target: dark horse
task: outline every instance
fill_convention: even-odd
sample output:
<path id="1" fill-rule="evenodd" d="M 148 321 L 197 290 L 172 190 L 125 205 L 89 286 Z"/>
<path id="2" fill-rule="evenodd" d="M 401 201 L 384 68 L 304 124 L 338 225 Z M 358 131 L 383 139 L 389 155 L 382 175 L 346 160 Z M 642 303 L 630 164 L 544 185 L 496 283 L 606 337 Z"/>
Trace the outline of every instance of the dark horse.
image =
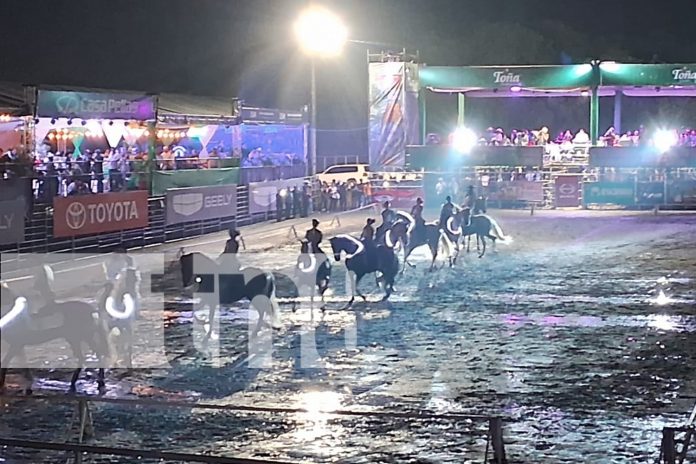
<path id="1" fill-rule="evenodd" d="M 395 278 L 399 271 L 398 259 L 392 248 L 386 246 L 371 244 L 367 245 L 350 235 L 340 235 L 329 239 L 336 262 L 340 261 L 342 252 L 346 252 L 345 263 L 351 277 L 351 299 L 346 307 L 350 307 L 354 301 L 356 293 L 366 301 L 366 297 L 360 292 L 358 286 L 362 278 L 367 274 L 379 272 L 383 275 L 380 280 L 384 283 L 385 295 L 382 301 L 387 300 L 393 291 Z"/>
<path id="2" fill-rule="evenodd" d="M 315 249 L 313 245 L 306 240 L 301 240 L 301 252 L 296 264 L 296 275 L 300 286 L 305 286 L 311 288 L 311 303 L 313 306 L 314 297 L 316 288 L 322 300 L 322 305 L 321 309 L 325 311 L 324 299 L 324 295 L 328 288 L 330 283 L 331 273 L 331 263 L 323 251 L 319 248 Z"/>
<path id="3" fill-rule="evenodd" d="M 432 258 L 430 270 L 434 269 L 435 262 L 439 254 L 440 243 L 444 246 L 449 256 L 451 254 L 449 241 L 444 233 L 440 230 L 440 226 L 436 223 L 427 223 L 423 225 L 423 230 L 415 234 L 415 220 L 408 213 L 398 212 L 397 215 L 399 218 L 389 230 L 385 233 L 385 241 L 387 246 L 394 247 L 398 244 L 402 246 L 404 250 L 404 263 L 401 272 L 403 273 L 407 264 L 411 267 L 416 267 L 408 262 L 408 258 L 414 250 L 422 246 L 427 245 L 431 252 Z"/>
<path id="4" fill-rule="evenodd" d="M 479 255 L 479 259 L 484 256 L 486 249 L 486 243 L 485 238 L 491 239 L 495 248 L 496 240 L 506 241 L 510 238 L 505 235 L 501 228 L 494 219 L 487 215 L 483 214 L 479 214 L 471 215 L 470 208 L 464 208 L 462 211 L 464 215 L 464 226 L 462 229 L 462 236 L 468 238 L 475 234 L 477 241 L 477 250 L 479 242 L 483 245 Z M 469 240 L 467 238 L 467 252 L 469 252 L 470 246 Z M 491 232 L 494 232 L 494 236 Z"/>
<path id="5" fill-rule="evenodd" d="M 110 353 L 104 316 L 94 306 L 82 301 L 71 301 L 59 302 L 49 299 L 34 315 L 30 314 L 29 308 L 31 303 L 26 297 L 16 295 L 3 283 L 0 287 L 0 338 L 8 347 L 4 358 L 0 363 L 0 390 L 4 387 L 7 370 L 12 360 L 18 357 L 26 359 L 25 347 L 41 345 L 50 341 L 63 339 L 68 343 L 77 363 L 70 382 L 70 390 L 75 391 L 80 372 L 85 365 L 85 358 L 82 347 L 83 343 L 97 354 L 101 364 L 98 375 L 98 388 L 103 391 L 105 386 L 103 365 L 109 360 Z M 44 267 L 37 277 L 45 279 L 45 274 L 51 270 Z M 31 394 L 31 385 L 25 390 Z M 27 380 L 32 381 L 29 374 Z"/>
<path id="6" fill-rule="evenodd" d="M 181 255 L 179 259 L 181 269 L 183 286 L 186 288 L 194 286 L 204 305 L 208 305 L 210 329 L 207 334 L 209 338 L 212 334 L 212 323 L 214 319 L 215 309 L 220 305 L 230 305 L 244 299 L 249 300 L 260 316 L 254 333 L 258 333 L 264 324 L 265 316 L 269 315 L 271 322 L 271 327 L 276 328 L 280 327 L 278 308 L 275 299 L 275 280 L 273 274 L 252 267 L 240 268 L 236 256 L 232 254 L 223 254 L 218 262 L 201 253 L 194 252 Z M 215 293 L 218 283 L 219 296 Z"/>

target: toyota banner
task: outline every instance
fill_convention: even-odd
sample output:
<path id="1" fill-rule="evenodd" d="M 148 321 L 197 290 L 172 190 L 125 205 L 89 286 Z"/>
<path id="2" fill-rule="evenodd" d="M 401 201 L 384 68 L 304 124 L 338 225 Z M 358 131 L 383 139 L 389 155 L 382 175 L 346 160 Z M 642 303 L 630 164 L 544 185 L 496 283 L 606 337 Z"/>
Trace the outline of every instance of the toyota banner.
<path id="1" fill-rule="evenodd" d="M 229 185 L 170 189 L 166 191 L 166 225 L 176 224 L 186 222 L 236 216 L 237 210 L 236 194 L 238 189 L 236 184 Z"/>
<path id="2" fill-rule="evenodd" d="M 148 226 L 148 193 L 144 191 L 133 191 L 129 192 L 98 194 L 64 197 L 55 197 L 54 202 L 54 220 L 53 233 L 55 237 L 68 237 L 105 232 L 111 232 Z"/>

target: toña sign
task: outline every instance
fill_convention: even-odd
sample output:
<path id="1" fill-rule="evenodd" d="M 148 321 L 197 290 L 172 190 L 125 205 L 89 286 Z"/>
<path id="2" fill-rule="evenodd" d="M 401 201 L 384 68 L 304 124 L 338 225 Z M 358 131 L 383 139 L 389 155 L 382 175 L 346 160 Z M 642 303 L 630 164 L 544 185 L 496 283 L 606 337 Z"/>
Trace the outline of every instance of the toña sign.
<path id="1" fill-rule="evenodd" d="M 105 232 L 109 232 L 148 226 L 148 197 L 146 191 L 134 191 L 130 192 L 114 193 L 54 198 L 54 223 L 53 232 L 55 237 L 66 237 Z"/>
<path id="2" fill-rule="evenodd" d="M 520 74 L 515 74 L 511 72 L 507 69 L 503 71 L 497 71 L 493 72 L 494 83 L 498 84 L 507 85 L 518 85 L 521 83 L 521 79 Z"/>
<path id="3" fill-rule="evenodd" d="M 102 93 L 84 92 L 39 90 L 37 101 L 37 116 L 42 117 L 69 117 L 85 119 L 91 118 L 148 120 L 155 118 L 155 97 L 146 95 L 129 93 Z"/>
<path id="4" fill-rule="evenodd" d="M 170 189 L 166 191 L 166 221 L 167 225 L 185 222 L 236 216 L 237 212 L 236 192 L 237 188 L 236 184 L 229 185 Z"/>
<path id="5" fill-rule="evenodd" d="M 696 71 L 691 70 L 687 67 L 672 69 L 672 75 L 674 80 L 680 82 L 696 82 Z"/>

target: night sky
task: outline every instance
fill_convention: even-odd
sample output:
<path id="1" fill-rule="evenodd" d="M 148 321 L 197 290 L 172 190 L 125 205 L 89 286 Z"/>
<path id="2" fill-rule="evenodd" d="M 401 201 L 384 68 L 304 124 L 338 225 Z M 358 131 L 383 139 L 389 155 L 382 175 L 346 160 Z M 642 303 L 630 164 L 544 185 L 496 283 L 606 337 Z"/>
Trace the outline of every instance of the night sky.
<path id="1" fill-rule="evenodd" d="M 292 23 L 305 1 L 295 0 L 42 0 L 0 0 L 0 80 L 37 84 L 44 83 L 240 97 L 252 105 L 297 108 L 308 102 L 308 63 L 296 48 L 291 31 Z M 592 58 L 645 62 L 696 62 L 696 17 L 694 0 L 554 0 L 420 0 L 375 0 L 367 1 L 326 1 L 349 25 L 351 38 L 388 43 L 420 50 L 422 61 L 432 64 L 534 64 L 584 62 Z M 348 131 L 366 126 L 367 83 L 364 45 L 349 45 L 343 57 L 324 63 L 319 70 L 319 128 L 343 130 L 341 146 L 362 143 L 363 131 Z"/>

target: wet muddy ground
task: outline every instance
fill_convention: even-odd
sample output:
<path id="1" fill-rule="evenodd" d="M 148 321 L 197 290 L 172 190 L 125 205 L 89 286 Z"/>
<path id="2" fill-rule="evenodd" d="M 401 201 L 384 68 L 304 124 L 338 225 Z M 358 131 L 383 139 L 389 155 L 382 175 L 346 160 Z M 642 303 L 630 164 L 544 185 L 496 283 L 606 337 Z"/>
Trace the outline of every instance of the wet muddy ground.
<path id="1" fill-rule="evenodd" d="M 260 414 L 102 405 L 93 406 L 96 444 L 278 459 L 283 461 L 364 463 L 387 462 L 481 462 L 485 449 L 485 421 L 405 420 L 330 416 L 322 410 L 411 411 L 497 415 L 504 417 L 506 448 L 509 462 L 530 463 L 653 462 L 658 454 L 662 426 L 686 421 L 696 399 L 696 216 L 574 212 L 492 212 L 512 240 L 478 260 L 475 253 L 463 253 L 457 266 L 427 273 L 427 251 L 417 251 L 412 261 L 418 266 L 399 278 L 390 304 L 376 303 L 381 295 L 369 276 L 361 285 L 371 299 L 345 311 L 344 266 L 333 264 L 333 292 L 324 315 L 303 305 L 294 315 L 287 304 L 281 305 L 283 327 L 274 336 L 271 366 L 256 369 L 248 353 L 247 306 L 222 312 L 220 356 L 214 359 L 191 348 L 191 308 L 168 297 L 169 323 L 166 335 L 172 351 L 169 368 L 138 371 L 130 375 L 115 372 L 109 377 L 107 396 L 172 400 L 199 400 L 207 403 L 307 408 L 308 414 Z M 71 406 L 7 399 L 0 418 L 0 436 L 61 439 Z M 294 262 L 295 246 L 243 256 L 246 263 L 270 269 Z M 47 373 L 35 382 L 36 390 L 58 396 L 67 388 L 65 375 Z M 316 340 L 315 359 L 302 359 L 303 340 L 313 333 Z M 39 455 L 0 450 L 0 455 L 10 463 L 23 456 L 33 463 Z M 79 384 L 84 393 L 96 393 L 92 381 Z M 132 462 L 108 457 L 95 462 Z"/>

